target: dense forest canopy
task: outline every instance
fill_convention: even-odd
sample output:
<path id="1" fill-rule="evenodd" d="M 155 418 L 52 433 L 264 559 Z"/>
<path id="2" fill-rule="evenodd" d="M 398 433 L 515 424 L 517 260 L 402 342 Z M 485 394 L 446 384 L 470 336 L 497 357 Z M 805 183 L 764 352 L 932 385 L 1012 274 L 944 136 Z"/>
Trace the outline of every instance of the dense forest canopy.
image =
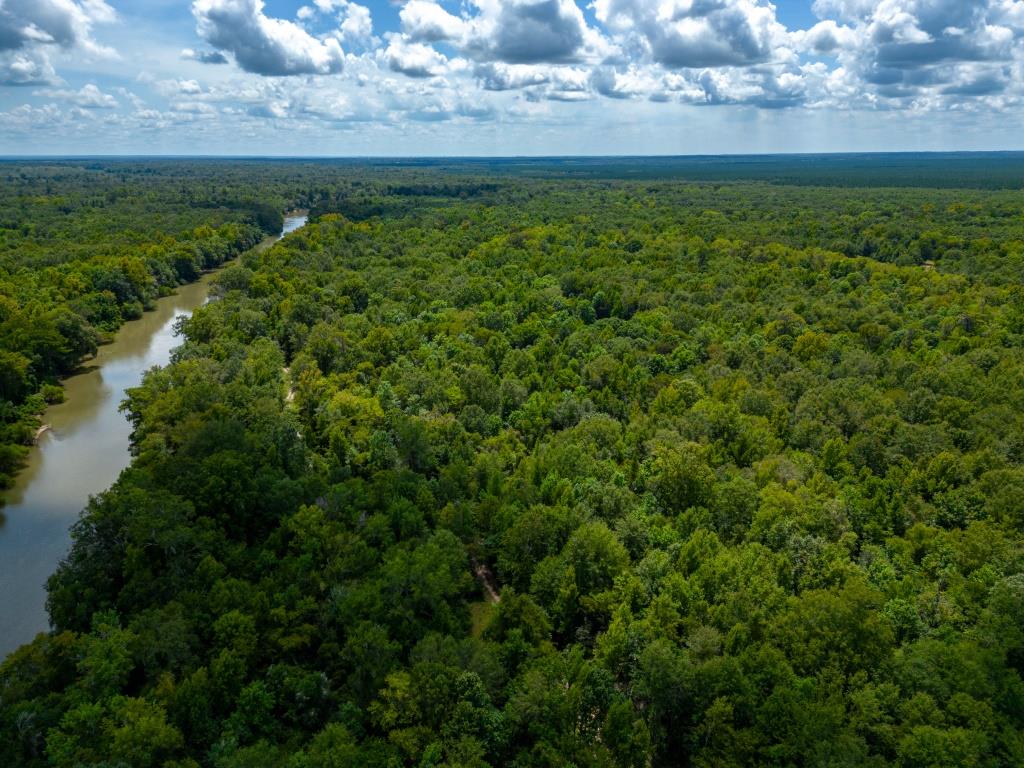
<path id="1" fill-rule="evenodd" d="M 0 472 L 0 489 L 8 485 L 39 425 L 38 415 L 46 403 L 62 398 L 58 379 L 69 374 L 126 320 L 138 317 L 157 297 L 168 294 L 177 285 L 195 280 L 202 271 L 219 265 L 260 241 L 266 234 L 280 231 L 284 202 L 269 189 L 257 200 L 244 177 L 203 175 L 189 164 L 109 167 L 53 162 L 26 165 L 0 162 Z"/>
<path id="2" fill-rule="evenodd" d="M 14 653 L 0 668 L 0 761 L 3 765 L 334 768 L 344 766 L 1022 766 L 1024 755 L 1024 197 L 1014 189 L 983 189 L 971 180 L 897 184 L 882 170 L 876 187 L 780 183 L 788 178 L 629 178 L 628 162 L 593 178 L 567 178 L 556 162 L 524 175 L 494 165 L 137 161 L 3 166 L 3 349 L 25 373 L 8 413 L 30 402 L 32 388 L 67 369 L 42 367 L 7 329 L 33 313 L 73 317 L 93 343 L 146 299 L 186 278 L 172 254 L 191 253 L 192 271 L 218 263 L 257 238 L 259 205 L 311 207 L 313 222 L 264 252 L 249 251 L 216 277 L 217 298 L 184 323 L 181 349 L 129 396 L 134 462 L 112 489 L 91 501 L 73 531 L 74 547 L 48 586 L 53 631 Z M 98 276 L 138 263 L 139 289 L 109 298 Z M 84 311 L 95 304 L 118 309 L 107 319 Z M 221 245 L 215 258 L 198 257 L 211 238 Z"/>

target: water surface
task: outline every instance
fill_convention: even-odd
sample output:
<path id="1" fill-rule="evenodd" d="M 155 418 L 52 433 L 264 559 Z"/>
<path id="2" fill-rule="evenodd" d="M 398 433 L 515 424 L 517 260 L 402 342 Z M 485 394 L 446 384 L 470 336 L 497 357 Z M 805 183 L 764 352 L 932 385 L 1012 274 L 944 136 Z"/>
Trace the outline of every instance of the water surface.
<path id="1" fill-rule="evenodd" d="M 90 497 L 108 488 L 130 462 L 129 447 L 130 425 L 119 407 L 127 389 L 139 385 L 144 372 L 153 366 L 166 364 L 178 340 L 174 332 L 178 318 L 191 312 L 206 301 L 212 273 L 156 302 L 156 308 L 120 328 L 111 344 L 102 346 L 94 359 L 88 361 L 84 371 L 64 380 L 65 402 L 48 408 L 42 419 L 51 428 L 42 434 L 12 488 L 3 494 L 8 504 L 0 513 L 0 658 L 49 627 L 45 607 L 45 582 L 70 547 L 69 530 Z M 286 217 L 282 236 L 304 225 L 307 217 L 298 213 Z"/>

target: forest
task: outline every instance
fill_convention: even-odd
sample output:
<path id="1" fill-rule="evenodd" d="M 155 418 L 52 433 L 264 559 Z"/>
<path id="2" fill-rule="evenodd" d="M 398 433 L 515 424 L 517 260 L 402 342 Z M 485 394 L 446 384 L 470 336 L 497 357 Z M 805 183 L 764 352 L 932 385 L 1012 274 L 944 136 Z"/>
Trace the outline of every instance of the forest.
<path id="1" fill-rule="evenodd" d="M 84 502 L 69 554 L 47 585 L 52 628 L 0 664 L 0 766 L 216 768 L 468 768 L 822 766 L 1007 768 L 1024 765 L 1024 203 L 1019 183 L 985 184 L 944 164 L 859 170 L 843 185 L 843 162 L 805 172 L 760 161 L 752 172 L 691 163 L 630 179 L 628 161 L 603 161 L 574 176 L 565 164 L 429 163 L 141 160 L 0 164 L 0 389 L 4 473 L 14 472 L 44 399 L 60 398 L 59 379 L 155 297 L 240 254 L 214 278 L 216 298 L 186 320 L 170 366 L 150 371 L 123 406 L 132 427 L 132 465 L 109 491 Z M 250 250 L 291 206 L 311 209 L 310 223 L 267 250 Z"/>
<path id="2" fill-rule="evenodd" d="M 138 317 L 161 295 L 238 255 L 281 228 L 281 203 L 270 195 L 263 199 L 252 198 L 241 183 L 200 186 L 188 183 L 196 169 L 181 167 L 111 169 L 60 164 L 27 166 L 0 163 L 0 450 L 0 489 L 9 485 L 40 425 L 38 417 L 45 405 L 62 399 L 59 379 L 75 371 L 126 320 Z"/>

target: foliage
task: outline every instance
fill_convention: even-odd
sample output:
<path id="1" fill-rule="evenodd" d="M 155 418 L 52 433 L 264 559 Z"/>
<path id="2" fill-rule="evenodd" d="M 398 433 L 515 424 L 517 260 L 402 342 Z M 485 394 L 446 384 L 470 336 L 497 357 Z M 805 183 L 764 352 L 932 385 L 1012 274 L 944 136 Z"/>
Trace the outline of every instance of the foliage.
<path id="1" fill-rule="evenodd" d="M 188 167 L 152 168 L 91 168 L 0 164 L 0 243 L 0 488 L 7 487 L 38 427 L 38 415 L 53 398 L 57 380 L 68 375 L 125 321 L 138 317 L 154 300 L 255 245 L 266 234 L 281 231 L 281 205 L 272 199 L 246 199 L 243 186 L 208 190 L 191 181 Z"/>
<path id="2" fill-rule="evenodd" d="M 265 252 L 251 252 L 218 276 L 220 299 L 194 313 L 172 365 L 150 373 L 130 398 L 135 461 L 112 489 L 92 501 L 74 530 L 74 549 L 48 585 L 54 631 L 19 650 L 0 667 L 0 763 L 8 765 L 290 766 L 1015 766 L 1024 762 L 1024 506 L 1024 307 L 1020 290 L 1024 235 L 1019 194 L 973 190 L 841 189 L 670 181 L 575 180 L 326 165 L 291 183 L 319 207 L 319 219 Z M 494 578 L 502 599 L 488 612 L 479 609 L 484 579 Z"/>

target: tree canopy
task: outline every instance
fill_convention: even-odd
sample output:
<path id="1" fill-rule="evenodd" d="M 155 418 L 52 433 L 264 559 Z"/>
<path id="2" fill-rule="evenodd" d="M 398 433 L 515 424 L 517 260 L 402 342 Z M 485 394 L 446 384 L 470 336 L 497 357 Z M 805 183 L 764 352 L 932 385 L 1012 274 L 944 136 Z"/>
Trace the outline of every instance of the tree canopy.
<path id="1" fill-rule="evenodd" d="M 73 531 L 73 549 L 48 584 L 53 630 L 11 655 L 0 668 L 0 764 L 29 766 L 453 766 L 1015 766 L 1024 763 L 1024 213 L 1019 192 L 970 189 L 825 187 L 672 179 L 567 179 L 439 169 L 242 165 L 282 199 L 314 206 L 314 221 L 268 250 L 248 252 L 217 276 L 217 299 L 192 315 L 171 366 L 150 372 L 128 400 L 135 460 L 113 488 L 91 501 Z M 155 179 L 154 187 L 196 196 L 207 182 Z M 63 301 L 40 301 L 41 311 L 62 313 Z M 230 221 L 244 241 L 253 225 Z"/>

